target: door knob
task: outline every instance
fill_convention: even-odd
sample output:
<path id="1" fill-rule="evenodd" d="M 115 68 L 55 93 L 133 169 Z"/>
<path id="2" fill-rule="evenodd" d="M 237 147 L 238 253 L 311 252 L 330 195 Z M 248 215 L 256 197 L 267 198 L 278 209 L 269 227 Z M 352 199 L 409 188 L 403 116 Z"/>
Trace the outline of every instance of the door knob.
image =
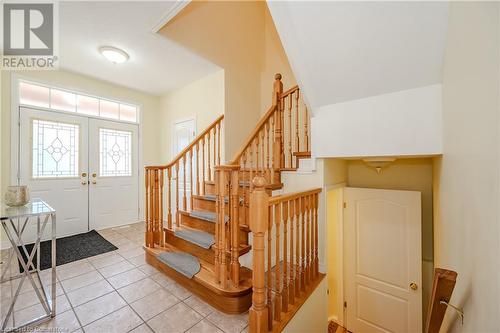
<path id="1" fill-rule="evenodd" d="M 415 291 L 418 289 L 418 285 L 416 283 L 412 282 L 411 284 L 410 282 L 410 288 Z"/>
<path id="2" fill-rule="evenodd" d="M 81 183 L 82 185 L 86 185 L 88 183 L 86 181 L 82 181 Z"/>
<path id="3" fill-rule="evenodd" d="M 96 173 L 93 173 L 92 176 L 94 178 L 97 176 Z"/>
<path id="4" fill-rule="evenodd" d="M 81 177 L 87 177 L 87 173 L 85 172 L 84 171 L 81 175 Z"/>
<path id="5" fill-rule="evenodd" d="M 97 183 L 94 179 L 92 182 L 92 184 L 96 184 Z"/>

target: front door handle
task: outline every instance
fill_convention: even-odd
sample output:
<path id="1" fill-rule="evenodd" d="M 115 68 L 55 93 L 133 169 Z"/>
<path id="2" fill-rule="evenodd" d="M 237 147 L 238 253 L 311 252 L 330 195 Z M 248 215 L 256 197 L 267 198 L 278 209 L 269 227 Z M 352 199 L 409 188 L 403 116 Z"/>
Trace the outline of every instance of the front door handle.
<path id="1" fill-rule="evenodd" d="M 416 283 L 412 282 L 411 284 L 410 282 L 410 288 L 415 291 L 418 289 L 418 285 Z"/>

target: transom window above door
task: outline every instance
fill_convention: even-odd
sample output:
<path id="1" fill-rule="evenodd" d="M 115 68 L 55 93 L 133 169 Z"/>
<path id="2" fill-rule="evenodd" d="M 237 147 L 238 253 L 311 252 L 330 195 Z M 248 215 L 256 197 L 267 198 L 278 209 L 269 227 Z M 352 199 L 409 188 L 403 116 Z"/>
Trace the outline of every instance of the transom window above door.
<path id="1" fill-rule="evenodd" d="M 39 107 L 61 111 L 74 112 L 84 115 L 109 119 L 113 119 L 131 122 L 138 122 L 138 106 L 127 104 L 98 97 L 85 95 L 70 91 L 46 86 L 25 81 L 19 81 L 19 105 Z"/>

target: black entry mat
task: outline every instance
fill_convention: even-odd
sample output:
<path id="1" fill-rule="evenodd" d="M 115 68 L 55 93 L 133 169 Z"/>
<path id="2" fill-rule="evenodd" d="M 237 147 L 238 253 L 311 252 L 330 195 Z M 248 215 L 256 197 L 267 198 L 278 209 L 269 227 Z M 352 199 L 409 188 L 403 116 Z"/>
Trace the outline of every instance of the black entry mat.
<path id="1" fill-rule="evenodd" d="M 104 238 L 97 232 L 94 230 L 89 231 L 89 232 L 71 236 L 60 238 L 56 240 L 56 260 L 57 266 L 83 259 L 93 256 L 119 249 Z M 41 242 L 40 249 L 40 269 L 43 270 L 51 267 L 51 240 Z M 25 245 L 29 254 L 34 247 L 34 243 Z M 20 245 L 19 249 L 26 263 L 27 258 Z M 33 260 L 33 263 L 36 268 L 36 253 Z M 20 263 L 19 262 L 20 272 L 24 271 Z"/>

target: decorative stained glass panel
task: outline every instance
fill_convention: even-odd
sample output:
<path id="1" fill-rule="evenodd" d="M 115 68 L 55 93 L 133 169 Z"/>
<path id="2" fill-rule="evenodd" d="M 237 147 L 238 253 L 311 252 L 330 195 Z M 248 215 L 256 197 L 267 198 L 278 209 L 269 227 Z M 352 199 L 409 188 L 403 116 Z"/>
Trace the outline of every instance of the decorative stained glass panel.
<path id="1" fill-rule="evenodd" d="M 79 125 L 41 120 L 34 119 L 32 122 L 32 174 L 33 178 L 68 177 L 79 177 Z"/>
<path id="2" fill-rule="evenodd" d="M 132 172 L 131 165 L 132 165 L 131 156 L 131 151 L 132 133 L 127 131 L 121 131 L 101 128 L 99 131 L 100 147 L 100 176 L 131 176 Z"/>

